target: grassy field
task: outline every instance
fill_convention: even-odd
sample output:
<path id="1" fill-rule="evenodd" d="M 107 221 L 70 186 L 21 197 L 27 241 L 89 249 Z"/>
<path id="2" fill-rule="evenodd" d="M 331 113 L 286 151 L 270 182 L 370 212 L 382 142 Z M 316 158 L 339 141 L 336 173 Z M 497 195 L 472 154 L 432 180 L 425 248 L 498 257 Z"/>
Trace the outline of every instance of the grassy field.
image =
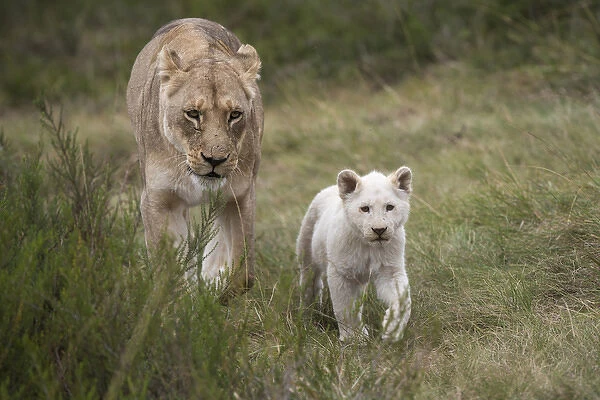
<path id="1" fill-rule="evenodd" d="M 359 6 L 353 2 L 285 1 L 275 8 L 270 0 L 253 0 L 232 7 L 232 2 L 149 2 L 113 1 L 81 4 L 62 0 L 50 7 L 43 1 L 7 5 L 0 27 L 0 178 L 0 379 L 0 399 L 58 398 L 93 399 L 185 398 L 252 399 L 502 399 L 511 398 L 600 399 L 600 12 L 597 2 L 513 1 L 365 1 Z M 138 205 L 140 182 L 135 142 L 124 107 L 124 89 L 134 55 L 161 23 L 183 15 L 211 16 L 257 47 L 264 65 L 265 133 L 257 199 L 257 282 L 252 290 L 223 307 L 206 287 L 187 289 L 182 276 L 191 256 L 165 246 L 161 260 L 147 260 Z M 294 246 L 301 220 L 314 194 L 334 182 L 340 169 L 391 172 L 403 164 L 413 170 L 412 213 L 407 225 L 407 269 L 411 285 L 413 313 L 403 340 L 390 346 L 379 339 L 384 308 L 369 290 L 364 316 L 372 335 L 366 344 L 340 345 L 330 307 L 323 314 L 301 308 Z M 214 209 L 196 210 L 197 251 L 203 249 Z M 55 106 L 27 106 L 42 91 Z"/>
<path id="2" fill-rule="evenodd" d="M 600 396 L 600 92 L 557 85 L 544 68 L 533 66 L 486 73 L 459 62 L 434 66 L 396 85 L 373 89 L 367 81 L 354 82 L 352 86 L 315 88 L 312 92 L 290 87 L 283 98 L 267 107 L 257 211 L 257 283 L 253 289 L 224 308 L 205 290 L 182 290 L 182 266 L 167 248 L 163 262 L 154 265 L 145 259 L 137 203 L 139 190 L 135 146 L 121 98 L 112 106 L 94 110 L 94 104 L 65 104 L 63 119 L 67 127 L 42 128 L 37 114 L 6 113 L 2 122 L 5 140 L 0 150 L 1 193 L 0 340 L 0 398 L 384 398 L 541 398 L 588 399 Z M 411 166 L 414 175 L 411 217 L 407 226 L 407 265 L 413 297 L 413 312 L 404 340 L 392 346 L 377 339 L 383 307 L 371 292 L 364 312 L 373 338 L 365 345 L 340 346 L 332 315 L 315 315 L 300 308 L 294 242 L 305 209 L 318 190 L 334 183 L 337 172 L 346 167 L 365 174 L 373 169 L 389 172 L 402 165 Z M 69 130 L 79 126 L 76 142 L 70 142 Z M 57 108 L 46 122 L 59 120 Z M 80 144 L 89 141 L 89 152 Z"/>
<path id="3" fill-rule="evenodd" d="M 422 398 L 536 398 L 587 398 L 600 396 L 598 336 L 600 325 L 598 310 L 600 274 L 598 155 L 600 150 L 597 95 L 554 91 L 535 68 L 482 75 L 459 64 L 431 69 L 423 76 L 376 93 L 361 88 L 318 95 L 301 102 L 291 101 L 270 114 L 259 196 L 259 249 L 280 255 L 275 263 L 281 265 L 273 280 L 295 279 L 292 245 L 304 209 L 316 191 L 335 182 L 335 172 L 350 166 L 363 173 L 378 168 L 388 172 L 405 163 L 414 170 L 413 212 L 408 225 L 408 268 L 413 294 L 414 312 L 405 342 L 397 346 L 384 346 L 375 338 L 368 349 L 339 349 L 334 332 L 325 334 L 310 327 L 308 343 L 299 353 L 308 353 L 297 373 L 295 392 L 330 394 L 324 397 L 398 398 L 400 394 Z M 373 307 L 371 323 L 376 324 L 382 308 Z M 292 310 L 288 318 L 294 320 L 296 311 Z M 324 375 L 322 360 L 329 366 Z M 288 300 L 287 287 L 281 293 Z"/>

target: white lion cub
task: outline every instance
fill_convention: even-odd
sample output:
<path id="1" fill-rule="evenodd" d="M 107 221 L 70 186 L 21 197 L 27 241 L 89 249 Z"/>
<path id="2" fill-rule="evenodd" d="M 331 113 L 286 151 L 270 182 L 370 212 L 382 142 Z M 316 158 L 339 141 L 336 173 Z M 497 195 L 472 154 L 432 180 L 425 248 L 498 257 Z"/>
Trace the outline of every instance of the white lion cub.
<path id="1" fill-rule="evenodd" d="M 320 303 L 322 299 L 323 280 L 326 275 L 335 316 L 339 326 L 340 340 L 344 341 L 356 334 L 369 335 L 362 322 L 362 306 L 357 304 L 370 280 L 374 285 L 378 296 L 388 307 L 384 316 L 382 340 L 395 341 L 401 338 L 410 315 L 411 307 L 409 284 L 404 262 L 405 234 L 404 225 L 409 217 L 409 196 L 411 192 L 412 173 L 408 167 L 403 166 L 388 177 L 376 171 L 360 178 L 353 170 L 343 170 L 338 174 L 337 185 L 322 190 L 313 200 L 302 222 L 296 249 L 300 265 L 300 285 L 305 291 L 304 299 L 310 305 L 317 295 Z M 311 270 L 314 274 L 311 283 L 309 278 Z"/>

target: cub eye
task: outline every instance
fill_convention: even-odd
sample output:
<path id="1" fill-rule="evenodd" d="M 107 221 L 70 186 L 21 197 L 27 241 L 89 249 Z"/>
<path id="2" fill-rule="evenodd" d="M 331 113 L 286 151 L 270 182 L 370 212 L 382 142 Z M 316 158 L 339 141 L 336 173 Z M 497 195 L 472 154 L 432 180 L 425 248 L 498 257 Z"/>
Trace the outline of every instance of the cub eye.
<path id="1" fill-rule="evenodd" d="M 386 206 L 386 211 L 391 211 L 395 208 L 394 205 L 389 204 L 387 205 Z"/>
<path id="2" fill-rule="evenodd" d="M 238 119 L 242 116 L 243 113 L 241 111 L 233 110 L 235 111 L 231 111 L 229 115 L 229 120 L 230 122 L 234 121 Z"/>
<path id="3" fill-rule="evenodd" d="M 361 208 L 360 206 L 360 211 L 366 213 L 368 213 L 370 211 L 370 207 L 368 206 L 362 206 Z"/>
<path id="4" fill-rule="evenodd" d="M 191 109 L 186 111 L 185 110 L 185 114 L 188 118 L 193 119 L 199 119 L 201 112 L 197 110 L 193 109 Z"/>

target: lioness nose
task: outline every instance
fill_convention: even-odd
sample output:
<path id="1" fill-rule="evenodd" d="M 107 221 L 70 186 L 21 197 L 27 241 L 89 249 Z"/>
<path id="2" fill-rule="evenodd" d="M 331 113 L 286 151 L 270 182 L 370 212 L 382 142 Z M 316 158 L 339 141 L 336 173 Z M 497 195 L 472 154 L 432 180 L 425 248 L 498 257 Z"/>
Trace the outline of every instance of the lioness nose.
<path id="1" fill-rule="evenodd" d="M 383 227 L 385 228 L 371 228 L 373 232 L 380 236 L 387 230 L 387 227 Z"/>
<path id="2" fill-rule="evenodd" d="M 202 158 L 212 166 L 215 167 L 221 164 L 227 160 L 229 156 L 225 156 L 227 157 L 216 159 L 218 158 L 209 157 L 205 156 L 202 152 L 201 154 Z"/>

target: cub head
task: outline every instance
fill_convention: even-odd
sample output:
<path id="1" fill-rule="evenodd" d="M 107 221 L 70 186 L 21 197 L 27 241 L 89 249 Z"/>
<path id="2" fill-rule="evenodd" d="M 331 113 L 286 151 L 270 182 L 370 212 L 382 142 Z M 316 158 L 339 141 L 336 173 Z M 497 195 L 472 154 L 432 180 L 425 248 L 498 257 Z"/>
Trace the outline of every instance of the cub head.
<path id="1" fill-rule="evenodd" d="M 361 178 L 353 170 L 345 170 L 338 173 L 337 183 L 347 219 L 356 232 L 369 244 L 382 245 L 394 238 L 399 229 L 406 223 L 409 213 L 409 197 L 411 192 L 412 174 L 408 167 L 403 166 L 387 177 L 378 172 L 373 172 Z"/>
<path id="2" fill-rule="evenodd" d="M 168 140 L 186 159 L 181 165 L 190 173 L 207 180 L 218 180 L 232 175 L 237 167 L 245 135 L 253 125 L 253 101 L 259 92 L 256 83 L 261 64 L 257 53 L 251 45 L 242 45 L 237 52 L 228 51 L 215 52 L 218 56 L 206 57 L 173 50 L 165 45 L 157 56 L 157 71 L 160 82 L 159 114 L 161 131 Z M 210 54 L 207 48 L 206 54 Z"/>

